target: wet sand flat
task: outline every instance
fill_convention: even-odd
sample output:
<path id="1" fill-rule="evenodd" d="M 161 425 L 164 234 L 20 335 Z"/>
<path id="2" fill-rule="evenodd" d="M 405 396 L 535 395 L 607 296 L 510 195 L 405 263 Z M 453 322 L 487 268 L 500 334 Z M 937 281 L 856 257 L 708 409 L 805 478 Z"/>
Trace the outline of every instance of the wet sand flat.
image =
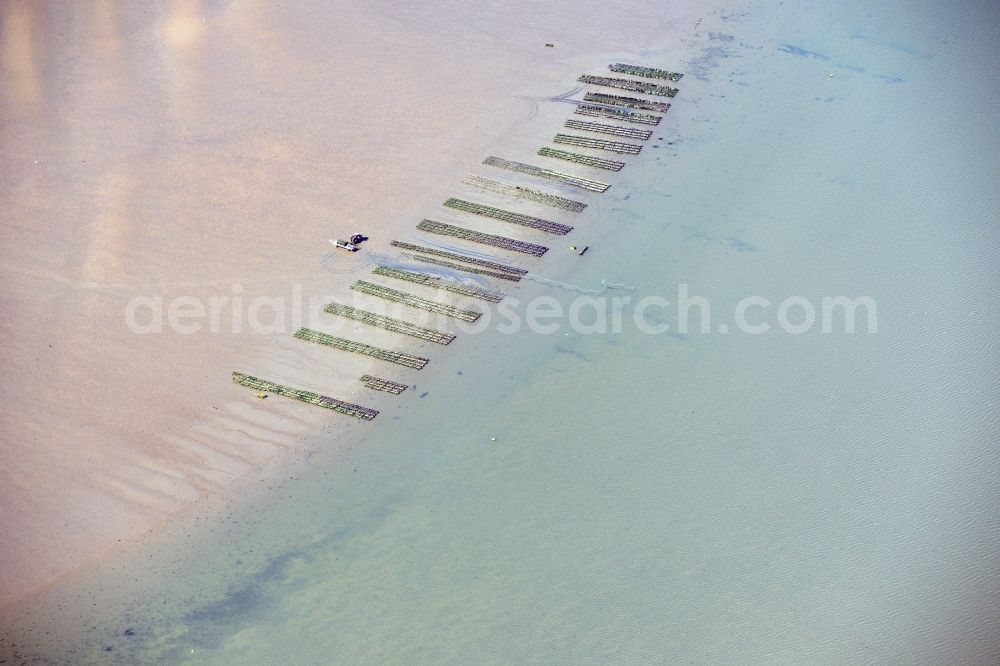
<path id="1" fill-rule="evenodd" d="M 292 339 L 291 304 L 272 334 L 248 334 L 248 316 L 231 313 L 261 297 L 321 301 L 348 294 L 350 257 L 329 258 L 327 239 L 363 229 L 375 250 L 386 250 L 394 230 L 411 229 L 421 208 L 443 199 L 513 125 L 536 111 L 516 94 L 561 94 L 576 76 L 598 39 L 603 47 L 624 48 L 663 27 L 660 9 L 638 5 L 624 14 L 606 3 L 555 4 L 525 12 L 492 5 L 445 4 L 432 12 L 370 3 L 306 10 L 257 2 L 207 3 L 178 0 L 151 9 L 105 1 L 77 6 L 16 1 L 2 5 L 1 178 L 0 268 L 6 286 L 0 298 L 4 374 L 10 386 L 0 423 L 1 529 L 10 536 L 0 546 L 0 606 L 23 598 L 151 530 L 185 507 L 280 456 L 310 454 L 304 438 L 321 426 L 351 432 L 368 426 L 279 400 L 260 402 L 228 379 L 234 369 L 348 399 L 357 391 L 357 377 L 372 368 L 366 359 L 336 357 Z M 126 325 L 125 312 L 135 298 L 220 300 L 219 333 L 137 335 Z M 398 345 L 396 337 L 349 328 L 374 344 Z"/>

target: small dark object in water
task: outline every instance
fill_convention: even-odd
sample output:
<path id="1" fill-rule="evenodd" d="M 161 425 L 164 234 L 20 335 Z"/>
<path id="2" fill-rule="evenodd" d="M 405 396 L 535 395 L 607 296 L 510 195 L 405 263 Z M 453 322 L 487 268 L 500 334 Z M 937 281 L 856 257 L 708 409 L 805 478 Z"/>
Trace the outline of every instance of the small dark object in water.
<path id="1" fill-rule="evenodd" d="M 124 630 L 124 635 L 127 636 L 135 636 L 135 632 L 133 628 L 128 628 Z"/>
<path id="2" fill-rule="evenodd" d="M 579 256 L 582 256 L 588 251 L 589 247 L 590 246 L 584 246 L 578 253 Z"/>
<path id="3" fill-rule="evenodd" d="M 363 242 L 368 240 L 368 237 L 362 234 L 358 233 L 350 236 L 349 241 L 352 244 L 357 245 Z"/>
<path id="4" fill-rule="evenodd" d="M 545 43 L 545 47 L 554 47 L 554 44 L 550 43 Z"/>

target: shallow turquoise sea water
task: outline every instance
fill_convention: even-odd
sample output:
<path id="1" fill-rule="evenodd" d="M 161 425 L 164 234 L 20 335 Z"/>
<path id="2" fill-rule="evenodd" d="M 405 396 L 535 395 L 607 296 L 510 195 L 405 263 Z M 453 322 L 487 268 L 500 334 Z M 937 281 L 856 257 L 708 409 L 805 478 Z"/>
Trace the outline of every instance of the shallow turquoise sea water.
<path id="1" fill-rule="evenodd" d="M 697 61 L 683 63 L 683 91 L 642 157 L 589 211 L 599 240 L 565 281 L 593 288 L 603 279 L 636 287 L 605 294 L 676 299 L 678 283 L 712 302 L 712 331 L 648 335 L 628 322 L 619 334 L 583 335 L 573 331 L 466 336 L 429 386 L 419 386 L 400 414 L 386 413 L 367 441 L 337 458 L 320 453 L 291 478 L 277 481 L 267 501 L 235 509 L 223 523 L 154 558 L 159 584 L 135 562 L 130 575 L 147 578 L 116 626 L 96 628 L 77 655 L 200 663 L 992 663 L 998 656 L 997 492 L 1000 368 L 995 324 L 1000 291 L 996 41 L 998 15 L 984 4 L 937 15 L 927 4 L 802 4 L 793 9 L 759 3 L 701 36 Z M 870 296 L 878 305 L 877 333 L 740 334 L 730 314 L 737 300 L 754 294 L 778 303 L 785 297 Z M 518 296 L 548 293 L 568 307 L 578 292 L 530 283 Z M 650 313 L 648 323 L 678 323 L 671 309 Z"/>

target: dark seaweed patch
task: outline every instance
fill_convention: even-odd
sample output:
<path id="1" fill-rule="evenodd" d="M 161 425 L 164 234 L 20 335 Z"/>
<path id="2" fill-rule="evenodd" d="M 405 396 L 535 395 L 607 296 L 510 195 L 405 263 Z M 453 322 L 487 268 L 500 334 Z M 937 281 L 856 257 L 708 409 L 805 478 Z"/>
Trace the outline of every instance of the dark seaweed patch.
<path id="1" fill-rule="evenodd" d="M 788 44 L 783 44 L 777 48 L 780 51 L 803 57 L 812 57 L 826 61 L 830 60 L 830 57 L 824 54 L 804 49 Z"/>

